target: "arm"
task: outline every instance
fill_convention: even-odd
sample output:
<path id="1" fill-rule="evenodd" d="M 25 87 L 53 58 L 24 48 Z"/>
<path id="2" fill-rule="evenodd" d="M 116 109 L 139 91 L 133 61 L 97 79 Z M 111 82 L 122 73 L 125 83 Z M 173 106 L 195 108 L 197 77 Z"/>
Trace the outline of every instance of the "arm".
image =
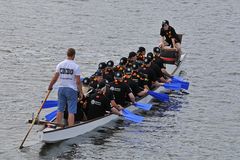
<path id="1" fill-rule="evenodd" d="M 53 85 L 55 84 L 59 77 L 59 73 L 57 71 L 52 78 L 48 88 L 48 90 L 52 90 Z"/>
<path id="2" fill-rule="evenodd" d="M 128 95 L 131 101 L 131 102 L 135 103 L 135 97 L 131 91 Z"/>
<path id="3" fill-rule="evenodd" d="M 167 77 L 172 78 L 173 76 L 167 72 L 165 68 L 161 68 L 162 73 L 167 76 Z"/>
<path id="4" fill-rule="evenodd" d="M 121 112 L 119 112 L 116 108 L 112 107 L 111 110 L 112 113 L 120 116 L 122 115 Z"/>
<path id="5" fill-rule="evenodd" d="M 75 76 L 76 80 L 76 84 L 81 97 L 80 99 L 83 98 L 82 84 L 80 79 L 80 75 L 77 75 Z"/>

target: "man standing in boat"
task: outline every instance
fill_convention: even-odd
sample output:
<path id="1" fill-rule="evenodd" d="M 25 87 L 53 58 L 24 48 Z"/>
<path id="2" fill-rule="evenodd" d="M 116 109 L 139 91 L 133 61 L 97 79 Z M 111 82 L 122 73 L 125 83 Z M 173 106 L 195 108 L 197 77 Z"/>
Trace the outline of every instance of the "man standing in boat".
<path id="1" fill-rule="evenodd" d="M 82 85 L 80 79 L 80 69 L 79 65 L 76 64 L 74 60 L 75 56 L 75 51 L 73 48 L 69 48 L 67 52 L 67 59 L 59 63 L 56 68 L 56 71 L 49 85 L 48 90 L 52 90 L 53 86 L 57 81 L 58 79 L 60 80 L 58 92 L 58 108 L 57 119 L 56 119 L 58 124 L 61 124 L 65 107 L 67 104 L 68 108 L 68 126 L 70 126 L 74 125 L 74 115 L 77 111 L 78 91 L 80 100 L 83 96 Z"/>
<path id="2" fill-rule="evenodd" d="M 162 28 L 160 30 L 160 37 L 161 35 L 160 41 L 160 45 L 159 43 L 160 48 L 164 50 L 168 50 L 172 51 L 173 50 L 177 52 L 177 61 L 181 60 L 180 59 L 181 53 L 181 47 L 180 40 L 173 27 L 169 25 L 169 21 L 168 20 L 164 20 L 162 23 Z M 171 48 L 167 47 L 165 46 L 171 46 Z"/>

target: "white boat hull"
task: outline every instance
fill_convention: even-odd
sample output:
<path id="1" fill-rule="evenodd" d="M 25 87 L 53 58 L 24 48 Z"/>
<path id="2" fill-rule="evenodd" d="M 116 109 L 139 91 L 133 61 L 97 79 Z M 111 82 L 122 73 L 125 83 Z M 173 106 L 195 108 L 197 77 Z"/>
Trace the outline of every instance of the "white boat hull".
<path id="1" fill-rule="evenodd" d="M 39 132 L 38 133 L 38 134 L 40 141 L 47 143 L 55 143 L 59 141 L 75 137 L 81 135 L 82 135 L 95 129 L 98 127 L 103 126 L 109 123 L 110 122 L 115 121 L 121 118 L 121 117 L 118 116 L 113 114 L 111 114 L 100 118 L 99 119 L 86 122 L 83 122 L 74 126 L 61 129 L 58 129 L 46 128 Z M 176 75 L 179 71 L 180 64 L 179 67 L 174 66 L 176 65 L 167 65 L 168 72 L 170 73 L 174 73 Z M 148 103 L 152 100 L 152 96 L 148 95 L 138 101 L 139 102 L 144 103 Z M 127 108 L 131 111 L 137 110 L 139 109 L 132 105 Z M 154 91 L 156 92 L 160 92 L 164 90 L 163 86 L 158 88 Z M 186 55 L 187 54 L 183 54 L 181 58 L 181 64 L 184 59 Z"/>

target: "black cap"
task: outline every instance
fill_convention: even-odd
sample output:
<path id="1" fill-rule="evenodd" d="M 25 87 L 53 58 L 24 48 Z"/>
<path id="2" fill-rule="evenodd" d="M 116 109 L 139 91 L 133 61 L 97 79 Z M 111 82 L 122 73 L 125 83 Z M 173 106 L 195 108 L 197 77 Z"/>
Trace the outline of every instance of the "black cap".
<path id="1" fill-rule="evenodd" d="M 96 89 L 101 89 L 106 86 L 106 83 L 103 81 L 102 81 L 98 83 L 96 87 Z"/>
<path id="2" fill-rule="evenodd" d="M 122 57 L 120 60 L 120 64 L 119 62 L 120 65 L 125 65 L 127 62 L 127 58 L 126 57 Z"/>
<path id="3" fill-rule="evenodd" d="M 147 57 L 145 57 L 144 62 L 144 64 L 149 64 L 151 61 L 151 59 Z"/>
<path id="4" fill-rule="evenodd" d="M 164 20 L 163 22 L 162 20 L 162 28 L 165 24 L 169 25 L 169 21 L 168 20 Z"/>
<path id="5" fill-rule="evenodd" d="M 98 69 L 103 69 L 107 67 L 107 64 L 105 62 L 101 62 L 100 64 L 99 62 Z"/>
<path id="6" fill-rule="evenodd" d="M 114 76 L 117 78 L 122 78 L 123 75 L 122 72 L 118 72 L 120 71 L 114 73 L 116 74 Z"/>
<path id="7" fill-rule="evenodd" d="M 132 65 L 132 69 L 135 70 L 137 70 L 139 66 L 137 65 L 139 64 L 135 63 Z"/>
<path id="8" fill-rule="evenodd" d="M 125 69 L 125 74 L 131 74 L 132 72 L 132 68 L 128 67 Z"/>
<path id="9" fill-rule="evenodd" d="M 143 47 L 139 47 L 138 52 L 137 50 L 138 54 L 140 52 L 146 51 L 147 50 Z"/>
<path id="10" fill-rule="evenodd" d="M 86 77 L 82 80 L 82 81 L 84 85 L 89 85 L 90 82 L 90 78 Z"/>
<path id="11" fill-rule="evenodd" d="M 154 47 L 153 50 L 153 52 L 158 53 L 160 53 L 160 48 L 158 47 Z"/>
<path id="12" fill-rule="evenodd" d="M 110 59 L 107 63 L 107 67 L 113 67 L 114 66 L 114 62 L 111 60 Z"/>
<path id="13" fill-rule="evenodd" d="M 134 52 L 130 52 L 128 58 L 131 58 L 136 56 L 138 55 Z"/>
<path id="14" fill-rule="evenodd" d="M 147 55 L 148 58 L 152 60 L 153 60 L 154 56 L 152 52 L 149 52 Z"/>
<path id="15" fill-rule="evenodd" d="M 102 75 L 101 71 L 96 71 L 98 72 L 95 72 L 94 76 L 102 76 Z"/>

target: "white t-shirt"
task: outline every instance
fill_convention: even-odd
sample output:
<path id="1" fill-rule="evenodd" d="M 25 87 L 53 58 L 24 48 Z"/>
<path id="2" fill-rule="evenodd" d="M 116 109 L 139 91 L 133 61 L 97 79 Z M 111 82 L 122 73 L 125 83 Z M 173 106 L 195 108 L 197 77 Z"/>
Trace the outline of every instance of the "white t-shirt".
<path id="1" fill-rule="evenodd" d="M 75 61 L 66 59 L 58 64 L 56 68 L 56 72 L 59 73 L 59 77 L 60 81 L 59 83 L 59 87 L 68 87 L 73 89 L 77 91 L 78 91 L 76 83 L 76 79 L 75 76 L 80 76 L 80 69 L 79 65 L 76 64 Z"/>

